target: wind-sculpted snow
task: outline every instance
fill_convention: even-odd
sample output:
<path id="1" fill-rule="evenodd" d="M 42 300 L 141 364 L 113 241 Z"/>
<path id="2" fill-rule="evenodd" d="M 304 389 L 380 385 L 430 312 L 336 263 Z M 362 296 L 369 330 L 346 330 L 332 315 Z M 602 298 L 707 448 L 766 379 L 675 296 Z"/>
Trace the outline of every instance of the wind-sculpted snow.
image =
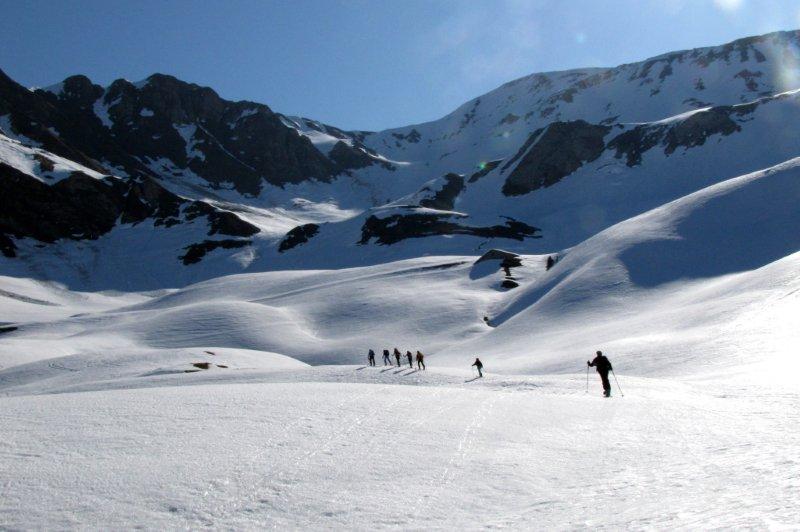
<path id="1" fill-rule="evenodd" d="M 792 323 L 798 311 L 796 292 L 800 285 L 796 272 L 800 259 L 800 236 L 795 229 L 800 211 L 800 158 L 775 167 L 720 183 L 610 228 L 566 252 L 553 269 L 517 293 L 490 319 L 496 329 L 482 338 L 452 347 L 449 353 L 465 349 L 495 352 L 521 371 L 530 364 L 551 370 L 562 368 L 559 353 L 574 349 L 590 352 L 592 344 L 614 348 L 620 355 L 636 358 L 640 364 L 660 369 L 659 353 L 670 350 L 669 365 L 677 373 L 698 363 L 712 367 L 748 358 L 746 353 L 759 352 L 760 357 L 786 357 L 790 346 L 800 338 Z M 780 300 L 767 306 L 761 302 L 774 299 Z M 574 336 L 568 331 L 581 329 L 581 335 Z"/>
<path id="2" fill-rule="evenodd" d="M 19 329 L 3 335 L 3 343 L 34 342 L 80 353 L 96 339 L 159 349 L 172 349 L 213 346 L 281 353 L 312 364 L 360 362 L 367 349 L 422 349 L 436 365 L 460 366 L 476 354 L 493 358 L 495 371 L 510 373 L 566 372 L 575 366 L 569 354 L 609 347 L 621 361 L 637 360 L 635 373 L 646 376 L 693 375 L 721 370 L 745 359 L 745 352 L 758 351 L 761 362 L 786 356 L 790 342 L 797 340 L 792 321 L 798 303 L 795 290 L 800 288 L 795 269 L 800 259 L 800 239 L 796 231 L 800 193 L 800 160 L 796 159 L 773 168 L 725 181 L 612 227 L 574 247 L 554 254 L 559 260 L 547 271 L 546 256 L 522 255 L 509 272 L 504 272 L 498 259 L 474 266 L 477 256 L 437 256 L 355 268 L 257 273 L 217 278 L 129 306 L 41 323 L 11 323 Z M 506 290 L 509 276 L 518 288 Z M 667 362 L 657 355 L 669 349 Z"/>

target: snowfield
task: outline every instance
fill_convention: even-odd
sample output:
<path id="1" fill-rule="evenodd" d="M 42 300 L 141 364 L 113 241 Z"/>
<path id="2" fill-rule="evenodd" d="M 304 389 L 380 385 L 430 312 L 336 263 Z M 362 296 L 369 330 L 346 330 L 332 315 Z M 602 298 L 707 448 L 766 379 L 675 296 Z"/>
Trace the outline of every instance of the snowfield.
<path id="1" fill-rule="evenodd" d="M 511 272 L 519 287 L 505 290 L 499 259 L 476 263 L 478 256 L 429 256 L 358 268 L 277 271 L 224 276 L 178 289 L 153 292 L 73 292 L 58 284 L 3 277 L 0 310 L 0 527 L 12 529 L 117 528 L 197 528 L 420 529 L 731 528 L 794 529 L 800 527 L 800 461 L 797 457 L 800 392 L 797 385 L 800 302 L 800 237 L 797 231 L 800 200 L 800 159 L 780 165 L 716 184 L 618 224 L 569 249 L 558 251 L 559 261 L 547 272 L 544 255 L 523 255 Z M 584 365 L 597 348 L 607 352 L 620 379 L 611 399 L 602 399 L 598 377 Z M 424 350 L 428 371 L 381 365 L 381 349 Z M 479 380 L 469 367 L 477 354 L 488 375 Z M 377 368 L 363 366 L 369 347 L 377 351 Z"/>
<path id="2" fill-rule="evenodd" d="M 234 378 L 211 385 L 192 382 L 197 374 L 153 388 L 0 398 L 3 435 L 1 446 L 0 522 L 7 528 L 202 528 L 414 529 L 732 528 L 797 528 L 800 464 L 797 459 L 797 393 L 708 386 L 695 387 L 668 380 L 628 378 L 621 372 L 625 398 L 601 399 L 594 374 L 588 396 L 583 376 L 514 378 L 494 376 L 476 382 L 469 373 L 336 366 L 289 372 L 274 382 L 236 383 Z"/>

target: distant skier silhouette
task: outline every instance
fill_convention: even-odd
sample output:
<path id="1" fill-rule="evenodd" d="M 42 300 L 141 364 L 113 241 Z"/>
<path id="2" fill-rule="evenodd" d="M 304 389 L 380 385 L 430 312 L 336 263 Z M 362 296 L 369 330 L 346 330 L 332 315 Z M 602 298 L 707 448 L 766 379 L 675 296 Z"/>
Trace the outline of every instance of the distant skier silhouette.
<path id="1" fill-rule="evenodd" d="M 611 391 L 611 386 L 608 377 L 609 372 L 613 370 L 613 368 L 608 358 L 603 355 L 601 351 L 596 351 L 596 357 L 591 361 L 587 361 L 587 365 L 591 367 L 595 367 L 601 378 L 605 397 L 610 397 Z"/>
<path id="2" fill-rule="evenodd" d="M 401 366 L 400 360 L 401 356 L 401 352 L 396 348 L 394 349 L 394 354 L 398 368 L 399 367 Z"/>
<path id="3" fill-rule="evenodd" d="M 416 353 L 416 357 L 417 367 L 419 369 L 425 370 L 426 369 L 424 361 L 424 356 L 419 349 Z"/>
<path id="4" fill-rule="evenodd" d="M 482 372 L 483 365 L 479 358 L 476 357 L 475 362 L 471 365 L 476 367 L 478 371 L 479 377 L 483 377 Z"/>
<path id="5" fill-rule="evenodd" d="M 384 366 L 388 365 L 392 365 L 391 363 L 390 356 L 390 352 L 388 349 L 384 349 L 383 352 L 383 362 Z"/>
<path id="6" fill-rule="evenodd" d="M 406 355 L 409 365 L 410 368 L 413 368 L 413 356 L 411 352 L 409 351 L 407 351 Z"/>
<path id="7" fill-rule="evenodd" d="M 552 256 L 548 256 L 546 263 L 546 270 L 549 270 L 554 266 L 555 262 L 554 258 Z"/>
<path id="8" fill-rule="evenodd" d="M 375 354 L 374 352 L 371 348 L 368 353 L 368 361 L 369 365 L 374 367 L 376 365 L 375 360 Z"/>

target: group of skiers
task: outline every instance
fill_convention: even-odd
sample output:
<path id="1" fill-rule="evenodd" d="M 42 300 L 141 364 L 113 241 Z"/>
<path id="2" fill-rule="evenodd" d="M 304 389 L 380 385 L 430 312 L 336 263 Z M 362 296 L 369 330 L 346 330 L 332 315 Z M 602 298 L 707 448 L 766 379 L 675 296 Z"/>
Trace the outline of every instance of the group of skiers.
<path id="1" fill-rule="evenodd" d="M 417 369 L 425 370 L 424 355 L 421 351 L 417 350 L 415 359 L 417 364 Z M 390 351 L 387 349 L 383 349 L 383 366 L 392 366 Z M 398 348 L 394 348 L 393 354 L 396 361 L 397 368 L 401 366 L 401 357 L 403 356 L 401 352 Z M 376 357 L 374 350 L 370 349 L 368 353 L 368 364 L 373 367 L 376 366 L 375 356 Z M 413 368 L 414 355 L 410 351 L 406 351 L 405 356 L 410 367 Z"/>
<path id="2" fill-rule="evenodd" d="M 608 358 L 603 355 L 601 351 L 597 351 L 595 358 L 591 361 L 587 361 L 587 372 L 589 367 L 594 367 L 600 376 L 605 397 L 610 397 L 611 393 L 611 385 L 608 377 L 609 372 L 613 372 L 613 368 Z M 405 355 L 409 367 L 413 369 L 413 362 L 416 360 L 418 370 L 425 370 L 424 355 L 421 351 L 417 350 L 415 359 L 411 351 L 406 351 Z M 391 352 L 387 349 L 383 349 L 383 366 L 393 366 L 391 359 Z M 376 366 L 376 355 L 373 349 L 369 349 L 368 354 L 368 364 L 373 367 Z M 394 348 L 393 355 L 395 359 L 397 367 L 401 367 L 401 361 L 402 353 L 398 348 Z M 483 377 L 482 371 L 483 365 L 479 358 L 476 357 L 475 361 L 471 366 L 476 367 L 479 377 Z M 587 392 L 588 390 L 588 372 L 587 374 Z"/>
<path id="3" fill-rule="evenodd" d="M 413 368 L 413 362 L 416 361 L 418 370 L 426 370 L 424 359 L 424 354 L 418 349 L 415 357 L 410 350 L 405 352 L 405 357 L 410 368 Z M 383 349 L 383 366 L 394 366 L 391 360 L 392 353 L 387 349 Z M 369 349 L 368 354 L 368 365 L 372 367 L 376 367 L 376 355 L 374 349 Z M 403 356 L 400 350 L 395 347 L 393 353 L 397 367 L 401 367 L 401 357 Z M 471 365 L 477 368 L 479 377 L 483 377 L 482 372 L 483 365 L 477 356 L 475 362 Z"/>

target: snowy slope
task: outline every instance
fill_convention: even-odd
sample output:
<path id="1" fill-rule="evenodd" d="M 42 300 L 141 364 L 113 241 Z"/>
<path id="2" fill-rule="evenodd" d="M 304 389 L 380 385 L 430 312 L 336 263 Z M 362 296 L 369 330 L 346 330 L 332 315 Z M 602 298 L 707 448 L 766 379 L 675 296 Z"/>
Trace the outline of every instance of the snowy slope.
<path id="1" fill-rule="evenodd" d="M 800 340 L 796 326 L 800 259 L 800 234 L 797 230 L 800 200 L 800 160 L 795 159 L 784 164 L 720 183 L 617 225 L 570 249 L 548 275 L 516 292 L 491 318 L 496 330 L 477 341 L 457 346 L 454 351 L 492 352 L 518 368 L 563 369 L 561 353 L 572 350 L 590 351 L 592 345 L 605 345 L 624 357 L 631 357 L 642 371 L 689 373 L 758 361 L 782 367 L 791 360 L 790 347 Z M 581 329 L 579 337 L 569 332 Z"/>
<path id="2" fill-rule="evenodd" d="M 222 277 L 101 312 L 82 312 L 66 318 L 18 324 L 19 329 L 3 336 L 2 345 L 10 351 L 23 341 L 30 356 L 40 358 L 50 347 L 80 355 L 99 341 L 104 348 L 203 349 L 207 346 L 277 352 L 314 364 L 360 362 L 368 348 L 423 349 L 437 365 L 463 366 L 475 353 L 491 357 L 493 370 L 509 373 L 571 372 L 575 356 L 607 345 L 640 376 L 698 375 L 734 368 L 743 363 L 770 363 L 787 358 L 789 346 L 799 339 L 793 323 L 798 311 L 800 237 L 797 232 L 800 195 L 800 158 L 775 167 L 722 182 L 614 226 L 562 253 L 554 269 L 544 271 L 545 256 L 522 256 L 522 266 L 512 269 L 518 288 L 505 290 L 499 260 L 475 265 L 476 256 L 437 256 L 348 269 L 269 272 Z"/>
<path id="3" fill-rule="evenodd" d="M 32 147 L 1 133 L 5 130 L 0 129 L 0 161 L 22 171 L 26 174 L 48 184 L 56 183 L 64 179 L 74 172 L 81 172 L 94 178 L 101 179 L 106 176 L 70 160 L 50 153 L 45 150 Z"/>

